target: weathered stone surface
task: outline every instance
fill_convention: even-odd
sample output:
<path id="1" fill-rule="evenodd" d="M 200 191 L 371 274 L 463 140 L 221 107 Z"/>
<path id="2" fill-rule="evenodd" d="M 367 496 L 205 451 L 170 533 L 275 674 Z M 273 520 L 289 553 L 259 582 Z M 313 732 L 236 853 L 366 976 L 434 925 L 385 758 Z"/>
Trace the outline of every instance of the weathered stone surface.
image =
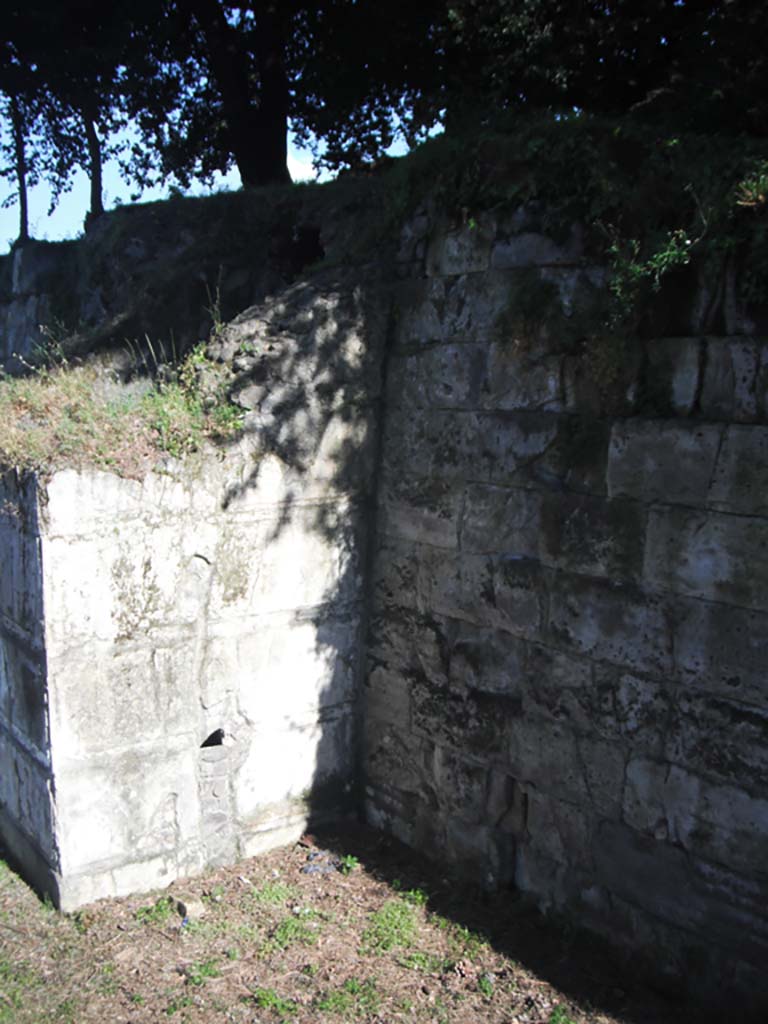
<path id="1" fill-rule="evenodd" d="M 673 421 L 626 420 L 615 423 L 611 436 L 607 477 L 609 496 L 614 497 L 622 495 L 646 501 L 688 504 L 703 504 L 707 496 L 723 428 L 708 424 L 686 424 Z"/>
<path id="2" fill-rule="evenodd" d="M 560 575 L 550 597 L 550 629 L 554 642 L 595 658 L 626 666 L 630 669 L 666 674 L 671 669 L 673 652 L 671 623 L 664 602 L 644 594 L 636 588 L 581 577 Z"/>
<path id="3" fill-rule="evenodd" d="M 764 342 L 741 337 L 731 338 L 709 339 L 707 343 L 707 358 L 700 404 L 702 414 L 710 419 L 729 420 L 740 423 L 764 422 L 768 413 L 766 402 L 768 353 Z"/>
<path id="4" fill-rule="evenodd" d="M 716 513 L 703 513 L 686 509 L 653 509 L 649 518 L 644 570 L 644 579 L 655 589 L 667 589 L 687 595 L 763 611 L 768 610 L 768 521 Z"/>
<path id="5" fill-rule="evenodd" d="M 693 414 L 700 389 L 701 369 L 705 352 L 706 340 L 697 338 L 664 338 L 650 340 L 646 345 L 647 364 L 642 382 L 643 404 L 654 415 L 667 416 L 671 415 L 686 416 Z"/>
<path id="6" fill-rule="evenodd" d="M 458 689 L 466 688 L 486 693 L 504 694 L 520 699 L 526 655 L 525 642 L 501 630 L 482 629 L 466 623 L 459 623 L 450 648 L 449 682 L 452 687 Z"/>
<path id="7" fill-rule="evenodd" d="M 691 687 L 715 692 L 728 698 L 764 707 L 768 690 L 765 678 L 765 667 L 768 657 L 768 617 L 765 613 L 698 601 L 686 600 L 675 604 L 674 648 L 675 666 L 678 676 Z"/>
<path id="8" fill-rule="evenodd" d="M 726 428 L 709 490 L 708 504 L 722 511 L 764 517 L 768 514 L 768 428 L 731 425 Z"/>
<path id="9" fill-rule="evenodd" d="M 541 558 L 546 563 L 565 570 L 628 580 L 638 579 L 642 570 L 646 512 L 642 503 L 617 498 L 607 501 L 589 496 L 562 494 L 548 494 L 543 502 L 541 514 L 540 539 Z"/>
<path id="10" fill-rule="evenodd" d="M 388 375 L 388 402 L 393 405 L 415 408 L 445 408 L 475 409 L 480 405 L 483 393 L 487 391 L 486 368 L 487 354 L 484 348 L 471 343 L 453 343 L 432 346 L 415 353 L 396 356 L 392 359 Z"/>
<path id="11" fill-rule="evenodd" d="M 739 786 L 749 793 L 764 792 L 768 779 L 768 710 L 743 705 L 733 700 L 683 691 L 676 698 L 667 742 L 666 757 L 672 763 L 686 766 L 692 770 Z"/>
<path id="12" fill-rule="evenodd" d="M 488 216 L 480 216 L 476 223 L 468 224 L 457 230 L 440 232 L 430 240 L 427 250 L 426 267 L 428 276 L 446 276 L 470 273 L 486 270 L 489 265 L 491 245 L 495 234 L 495 222 Z"/>
<path id="13" fill-rule="evenodd" d="M 490 485 L 474 484 L 467 488 L 463 495 L 459 525 L 459 541 L 462 551 L 471 554 L 489 554 L 501 552 L 520 557 L 534 557 L 538 555 L 542 499 L 539 493 L 517 488 L 513 489 Z"/>
<path id="14" fill-rule="evenodd" d="M 491 266 L 500 269 L 533 265 L 537 266 L 566 265 L 578 263 L 583 253 L 583 233 L 578 226 L 574 226 L 567 241 L 563 244 L 558 244 L 549 237 L 533 232 L 522 232 L 495 243 L 491 257 Z"/>
<path id="15" fill-rule="evenodd" d="M 458 543 L 459 521 L 459 511 L 462 505 L 462 491 L 450 481 L 431 478 L 425 479 L 417 477 L 397 478 L 393 476 L 386 479 L 380 495 L 380 521 L 379 528 L 382 534 L 441 547 L 456 548 Z"/>
<path id="16" fill-rule="evenodd" d="M 706 856 L 721 865 L 728 865 L 735 870 L 768 872 L 768 802 L 731 786 L 718 785 L 674 765 L 636 758 L 629 763 L 623 805 L 623 815 L 625 822 L 637 830 Z"/>

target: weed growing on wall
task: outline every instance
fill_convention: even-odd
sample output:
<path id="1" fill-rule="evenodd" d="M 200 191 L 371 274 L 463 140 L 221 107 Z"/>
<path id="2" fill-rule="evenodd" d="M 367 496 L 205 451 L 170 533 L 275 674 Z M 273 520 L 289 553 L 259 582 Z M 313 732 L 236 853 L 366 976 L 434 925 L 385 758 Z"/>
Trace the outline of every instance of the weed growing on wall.
<path id="1" fill-rule="evenodd" d="M 564 242 L 576 222 L 585 230 L 588 259 L 609 268 L 610 306 L 604 310 L 600 330 L 635 329 L 648 302 L 665 277 L 695 261 L 712 280 L 718 278 L 728 261 L 738 261 L 742 297 L 750 301 L 762 297 L 768 272 L 768 235 L 765 218 L 768 201 L 768 143 L 760 139 L 683 134 L 631 119 L 616 120 L 573 114 L 519 116 L 491 121 L 470 135 L 438 137 L 395 166 L 388 178 L 387 214 L 397 226 L 415 209 L 426 206 L 452 214 L 456 223 L 471 224 L 482 211 L 504 212 L 525 205 L 537 214 L 541 232 Z"/>
<path id="2" fill-rule="evenodd" d="M 206 439 L 227 439 L 237 435 L 242 423 L 242 411 L 230 403 L 224 391 L 202 386 L 210 365 L 202 344 L 177 365 L 163 365 L 155 378 L 138 378 L 126 386 L 109 372 L 94 364 L 72 365 L 60 354 L 34 368 L 24 377 L 0 377 L 0 416 L 5 427 L 0 443 L 0 464 L 35 469 L 53 469 L 65 465 L 91 465 L 131 476 L 139 475 L 163 454 L 178 458 L 198 449 Z"/>

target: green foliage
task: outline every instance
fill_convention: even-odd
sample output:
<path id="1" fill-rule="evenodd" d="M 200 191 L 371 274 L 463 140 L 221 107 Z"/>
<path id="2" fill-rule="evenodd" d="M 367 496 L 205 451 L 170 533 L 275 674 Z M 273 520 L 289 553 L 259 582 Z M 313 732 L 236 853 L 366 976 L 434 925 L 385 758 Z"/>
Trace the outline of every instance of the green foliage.
<path id="1" fill-rule="evenodd" d="M 737 257 L 744 272 L 740 276 L 746 298 L 758 295 L 768 279 L 768 232 L 764 217 L 768 175 L 768 142 L 750 137 L 727 138 L 673 131 L 639 122 L 583 115 L 515 114 L 458 135 L 435 138 L 394 168 L 389 177 L 388 215 L 397 226 L 413 210 L 426 203 L 453 213 L 456 224 L 468 224 L 486 210 L 497 218 L 526 205 L 532 219 L 528 228 L 565 241 L 576 223 L 583 227 L 587 261 L 609 266 L 609 302 L 593 312 L 594 332 L 635 329 L 664 278 L 694 262 L 717 276 L 728 258 Z M 519 319 L 535 328 L 540 317 L 541 303 L 522 297 Z"/>
<path id="2" fill-rule="evenodd" d="M 494 992 L 494 988 L 493 977 L 486 973 L 479 976 L 477 984 L 478 989 L 485 998 L 490 1000 L 493 996 Z"/>
<path id="3" fill-rule="evenodd" d="M 410 969 L 432 974 L 443 974 L 450 970 L 454 963 L 452 959 L 421 951 L 415 951 L 401 956 L 398 961 L 401 965 Z"/>
<path id="4" fill-rule="evenodd" d="M 257 988 L 253 994 L 253 999 L 257 1007 L 264 1010 L 271 1011 L 281 1022 L 286 1021 L 296 1013 L 298 1009 L 296 1003 L 291 1000 L 280 997 L 274 989 L 268 988 Z"/>
<path id="5" fill-rule="evenodd" d="M 554 1008 L 549 1017 L 548 1024 L 576 1024 L 572 1017 L 568 1014 L 564 1006 L 559 1005 Z"/>
<path id="6" fill-rule="evenodd" d="M 34 973 L 23 963 L 14 963 L 2 956 L 0 960 L 0 990 L 5 998 L 0 1001 L 0 1024 L 13 1024 L 16 1018 L 16 1012 L 24 1006 L 27 992 L 40 983 Z"/>
<path id="7" fill-rule="evenodd" d="M 221 384 L 210 385 L 207 376 L 216 376 L 203 346 L 198 346 L 175 368 L 156 362 L 155 368 L 166 371 L 146 387 L 125 389 L 120 383 L 94 365 L 74 366 L 51 348 L 42 362 L 25 377 L 0 377 L 0 415 L 6 428 L 0 441 L 0 464 L 34 468 L 54 468 L 63 464 L 88 464 L 130 475 L 138 475 L 159 452 L 178 458 L 199 449 L 206 437 L 222 441 L 237 435 L 242 425 L 242 410 L 230 403 Z"/>
<path id="8" fill-rule="evenodd" d="M 280 921 L 272 931 L 270 937 L 264 945 L 262 952 L 266 954 L 270 954 L 296 944 L 307 945 L 314 945 L 319 939 L 319 924 L 317 920 L 318 915 L 313 911 L 306 909 L 298 916 L 287 917 Z"/>
<path id="9" fill-rule="evenodd" d="M 365 953 L 384 953 L 396 947 L 406 948 L 412 945 L 416 934 L 417 920 L 414 907 L 400 899 L 390 899 L 379 910 L 373 913 L 363 934 L 361 951 Z"/>
<path id="10" fill-rule="evenodd" d="M 252 897 L 258 903 L 269 905 L 276 905 L 284 903 L 295 896 L 295 892 L 294 888 L 280 881 L 266 881 L 258 888 L 253 890 Z"/>
<path id="11" fill-rule="evenodd" d="M 349 855 L 344 855 L 340 858 L 339 867 L 340 872 L 345 875 L 351 874 L 359 865 L 359 860 L 356 856 L 347 854 Z"/>
<path id="12" fill-rule="evenodd" d="M 358 1020 L 362 1017 L 377 1014 L 381 1000 L 376 988 L 376 981 L 372 977 L 362 981 L 355 978 L 350 978 L 345 981 L 341 987 L 327 992 L 316 1000 L 315 1005 L 318 1010 L 343 1016 L 354 1015 L 354 1019 Z"/>
<path id="13" fill-rule="evenodd" d="M 177 915 L 176 904 L 173 898 L 169 896 L 159 898 L 152 906 L 139 908 L 135 914 L 135 918 L 140 924 L 164 927 Z"/>
<path id="14" fill-rule="evenodd" d="M 211 959 L 201 962 L 189 964 L 185 970 L 185 975 L 188 983 L 196 987 L 202 987 L 208 979 L 219 977 L 220 973 L 216 961 Z"/>

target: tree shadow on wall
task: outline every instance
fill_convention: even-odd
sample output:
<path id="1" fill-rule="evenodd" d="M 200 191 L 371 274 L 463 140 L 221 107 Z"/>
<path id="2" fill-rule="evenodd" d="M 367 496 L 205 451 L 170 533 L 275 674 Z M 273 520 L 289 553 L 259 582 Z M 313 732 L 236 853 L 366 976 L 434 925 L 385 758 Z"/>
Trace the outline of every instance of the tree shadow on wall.
<path id="1" fill-rule="evenodd" d="M 258 745 L 273 751 L 267 801 L 277 818 L 298 820 L 303 812 L 313 825 L 353 815 L 357 809 L 358 758 L 368 563 L 373 537 L 381 378 L 388 333 L 388 291 L 379 267 L 327 270 L 296 282 L 268 301 L 248 309 L 218 333 L 208 349 L 218 363 L 232 399 L 246 410 L 242 443 L 252 454 L 247 472 L 228 487 L 221 500 L 222 510 L 235 518 L 243 514 L 257 523 L 252 551 L 251 604 L 257 629 L 274 637 L 247 684 L 254 689 L 241 738 L 253 749 L 244 771 L 264 773 L 268 765 L 259 761 Z M 243 833 L 270 814 L 259 807 L 258 785 L 252 784 L 252 807 L 239 809 Z M 271 711 L 261 719 L 258 694 L 262 691 Z"/>

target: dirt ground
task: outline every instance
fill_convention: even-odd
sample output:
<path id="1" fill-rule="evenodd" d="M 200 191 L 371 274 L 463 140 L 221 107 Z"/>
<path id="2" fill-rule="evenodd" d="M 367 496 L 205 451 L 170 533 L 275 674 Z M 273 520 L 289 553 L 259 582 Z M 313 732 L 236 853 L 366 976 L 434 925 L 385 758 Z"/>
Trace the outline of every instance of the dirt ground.
<path id="1" fill-rule="evenodd" d="M 151 1022 L 265 1024 L 322 1022 L 508 1024 L 664 1024 L 702 1020 L 700 1014 L 661 998 L 615 970 L 605 950 L 545 921 L 513 896 L 474 898 L 406 848 L 369 830 L 357 828 L 340 833 L 309 836 L 298 843 L 147 895 L 101 901 L 73 915 L 61 915 L 40 900 L 4 863 L 0 862 L 0 1024 L 106 1024 Z"/>

